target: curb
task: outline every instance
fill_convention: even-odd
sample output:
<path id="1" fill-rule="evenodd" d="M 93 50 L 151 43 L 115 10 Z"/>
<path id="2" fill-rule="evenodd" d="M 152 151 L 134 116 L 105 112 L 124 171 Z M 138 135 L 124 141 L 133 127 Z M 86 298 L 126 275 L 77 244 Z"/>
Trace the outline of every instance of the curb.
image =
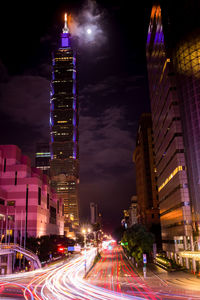
<path id="1" fill-rule="evenodd" d="M 82 278 L 87 279 L 87 275 L 88 276 L 90 272 L 98 262 L 99 261 L 101 257 L 95 262 L 93 262 L 93 264 L 92 265 L 86 273 L 84 277 Z M 95 260 L 95 258 L 96 258 L 98 254 L 95 256 L 94 261 Z M 100 253 L 99 254 L 100 256 Z"/>

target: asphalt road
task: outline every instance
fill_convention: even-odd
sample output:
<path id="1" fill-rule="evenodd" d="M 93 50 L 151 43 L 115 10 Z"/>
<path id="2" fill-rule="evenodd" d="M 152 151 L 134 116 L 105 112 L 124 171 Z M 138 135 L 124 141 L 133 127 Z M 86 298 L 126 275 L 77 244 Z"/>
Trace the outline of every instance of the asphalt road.
<path id="1" fill-rule="evenodd" d="M 87 300 L 104 299 L 102 300 L 150 299 L 154 300 L 159 299 L 185 299 L 195 300 L 200 299 L 200 280 L 189 274 L 183 273 L 169 273 L 152 265 L 148 266 L 146 277 L 143 276 L 142 271 L 135 268 L 126 257 L 120 247 L 115 246 L 111 249 L 103 250 L 101 260 L 90 270 L 85 279 L 85 261 L 88 270 L 92 263 L 96 253 L 96 249 L 94 248 L 81 255 L 77 255 L 65 261 L 40 269 L 31 272 L 14 274 L 8 276 L 0 277 L 0 299 L 12 299 L 40 300 L 42 299 L 47 300 L 78 299 Z"/>
<path id="2" fill-rule="evenodd" d="M 132 296 L 138 296 L 144 299 L 184 299 L 182 300 L 191 299 L 200 299 L 200 279 L 197 279 L 194 275 L 182 272 L 173 272 L 169 273 L 161 268 L 151 264 L 147 267 L 145 277 L 142 269 L 137 269 L 127 258 L 124 254 L 120 246 L 112 247 L 112 250 L 107 249 L 102 252 L 100 261 L 95 266 L 88 275 L 88 281 L 93 284 L 122 294 L 126 294 Z"/>

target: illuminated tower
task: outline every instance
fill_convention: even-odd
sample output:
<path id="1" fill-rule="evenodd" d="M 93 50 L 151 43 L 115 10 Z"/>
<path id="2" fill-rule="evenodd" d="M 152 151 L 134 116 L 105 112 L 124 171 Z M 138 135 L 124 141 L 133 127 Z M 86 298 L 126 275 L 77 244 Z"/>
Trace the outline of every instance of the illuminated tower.
<path id="1" fill-rule="evenodd" d="M 176 78 L 171 56 L 169 56 L 165 45 L 160 6 L 154 6 L 152 9 L 148 33 L 146 50 L 149 84 L 149 88 L 151 103 L 154 143 L 156 170 L 161 224 L 163 249 L 167 252 L 168 256 L 177 258 L 178 251 L 192 249 L 193 241 L 192 221 L 191 212 L 191 204 L 188 187 L 187 165 L 186 164 L 182 122 L 180 110 L 180 103 L 177 90 Z M 187 259 L 182 262 L 189 268 L 189 261 Z"/>
<path id="2" fill-rule="evenodd" d="M 70 44 L 70 35 L 67 23 L 67 14 L 65 14 L 65 21 L 63 31 L 61 35 L 61 43 L 60 47 L 53 55 L 52 65 L 53 65 L 51 85 L 50 114 L 50 143 L 51 153 L 50 172 L 53 185 L 57 191 L 64 199 L 65 231 L 67 235 L 67 224 L 71 223 L 74 227 L 79 225 L 79 205 L 78 196 L 79 174 L 79 161 L 78 130 L 78 103 L 77 96 L 76 73 L 76 58 Z"/>

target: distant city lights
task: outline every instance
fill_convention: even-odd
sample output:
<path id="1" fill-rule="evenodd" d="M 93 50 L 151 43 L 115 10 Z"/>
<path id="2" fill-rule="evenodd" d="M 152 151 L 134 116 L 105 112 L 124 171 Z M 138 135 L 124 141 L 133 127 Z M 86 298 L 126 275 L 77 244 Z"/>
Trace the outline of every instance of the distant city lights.
<path id="1" fill-rule="evenodd" d="M 115 244 L 116 242 L 116 241 L 112 239 L 110 240 L 106 240 L 102 242 L 102 247 L 104 250 L 109 249 L 107 250 L 112 250 L 112 244 Z"/>

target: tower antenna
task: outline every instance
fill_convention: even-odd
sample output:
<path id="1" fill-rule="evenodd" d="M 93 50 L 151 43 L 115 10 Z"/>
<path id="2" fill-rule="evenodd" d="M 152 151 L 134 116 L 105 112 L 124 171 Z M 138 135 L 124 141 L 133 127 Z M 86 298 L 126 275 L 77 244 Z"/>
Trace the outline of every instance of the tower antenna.
<path id="1" fill-rule="evenodd" d="M 67 23 L 67 13 L 65 13 L 64 18 L 64 24 L 63 33 L 68 33 L 69 31 Z"/>

